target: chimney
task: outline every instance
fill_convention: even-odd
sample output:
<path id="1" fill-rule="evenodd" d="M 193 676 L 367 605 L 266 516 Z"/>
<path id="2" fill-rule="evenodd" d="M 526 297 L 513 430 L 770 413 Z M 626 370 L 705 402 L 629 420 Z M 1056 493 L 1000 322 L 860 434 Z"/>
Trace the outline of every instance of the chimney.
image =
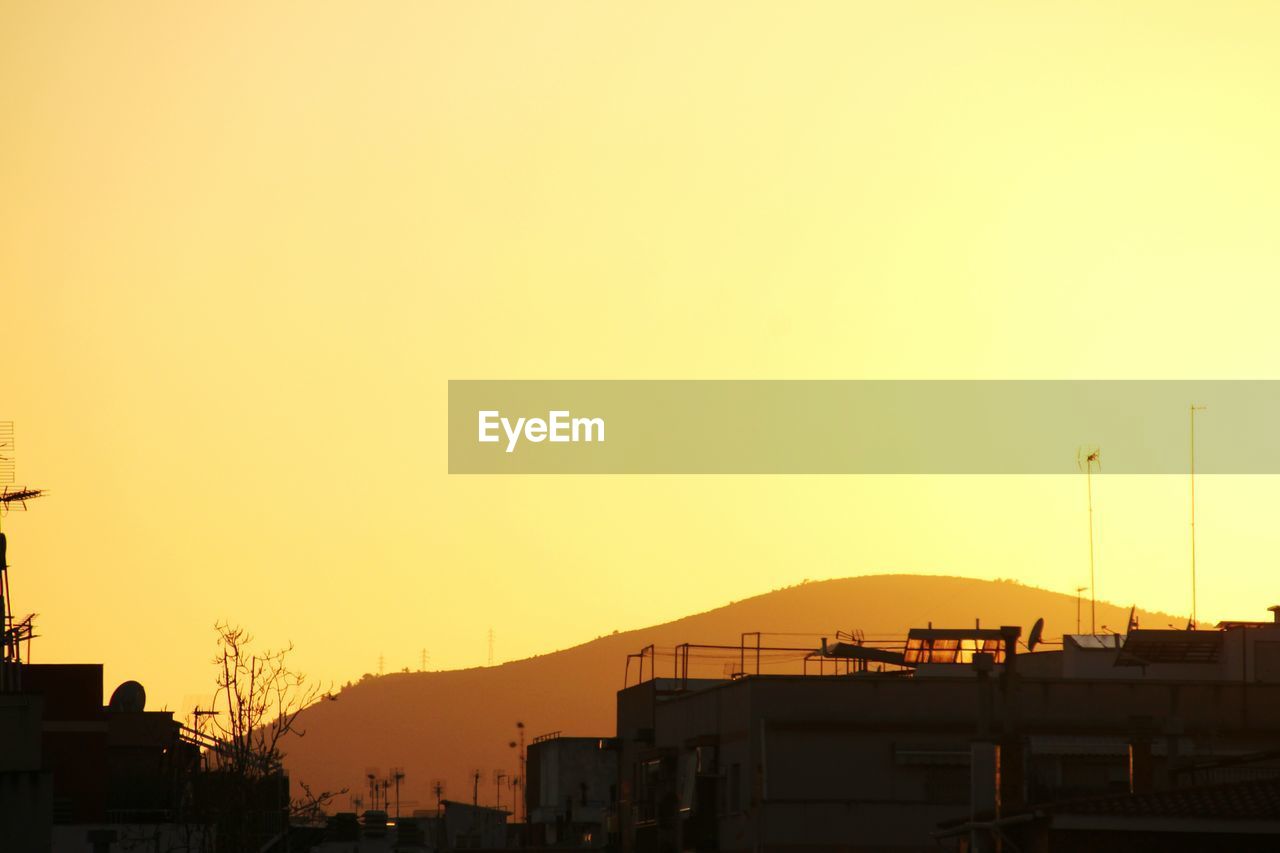
<path id="1" fill-rule="evenodd" d="M 1276 623 L 1280 624 L 1280 605 L 1274 605 L 1267 608 L 1273 615 L 1273 619 Z"/>
<path id="2" fill-rule="evenodd" d="M 978 652 L 973 655 L 971 666 L 975 672 L 978 691 L 978 737 L 970 743 L 970 819 L 974 824 L 998 820 L 1000 799 L 999 750 L 991 735 L 994 697 L 991 673 L 994 668 L 994 656 L 989 652 Z M 980 830 L 975 826 L 970 835 L 970 850 L 986 853 L 996 848 L 986 830 Z"/>

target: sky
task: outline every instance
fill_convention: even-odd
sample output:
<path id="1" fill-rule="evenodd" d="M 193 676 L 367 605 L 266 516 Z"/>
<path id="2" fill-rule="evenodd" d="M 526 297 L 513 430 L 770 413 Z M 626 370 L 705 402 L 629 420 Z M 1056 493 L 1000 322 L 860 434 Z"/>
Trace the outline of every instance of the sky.
<path id="1" fill-rule="evenodd" d="M 1126 3 L 500 3 L 482 2 L 4 3 L 0 12 L 0 420 L 16 421 L 18 481 L 50 492 L 25 513 L 6 515 L 15 610 L 38 613 L 35 661 L 106 662 L 107 691 L 128 677 L 145 683 L 151 706 L 185 711 L 213 689 L 214 622 L 241 623 L 268 646 L 294 642 L 296 665 L 324 684 L 387 669 L 484 665 L 492 628 L 499 662 L 690 614 L 802 580 L 898 571 L 1008 578 L 1068 593 L 1088 581 L 1088 526 L 1082 477 L 449 477 L 445 404 L 448 379 L 1276 378 L 1280 192 L 1280 13 L 1266 3 Z M 1183 477 L 1107 477 L 1095 477 L 1099 598 L 1177 613 L 1189 612 L 1187 483 Z M 1276 602 L 1276 478 L 1203 476 L 1196 481 L 1201 617 L 1258 619 Z M 1197 423 L 1198 441 L 1213 443 L 1215 413 Z"/>

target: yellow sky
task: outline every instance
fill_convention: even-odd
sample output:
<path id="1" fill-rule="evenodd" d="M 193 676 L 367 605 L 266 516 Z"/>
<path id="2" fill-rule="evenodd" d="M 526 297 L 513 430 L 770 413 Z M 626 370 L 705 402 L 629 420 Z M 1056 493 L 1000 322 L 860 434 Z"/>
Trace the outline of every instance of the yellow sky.
<path id="1" fill-rule="evenodd" d="M 40 612 L 36 660 L 106 661 L 108 680 L 142 679 L 154 704 L 178 707 L 211 685 L 212 622 L 238 620 L 270 643 L 293 639 L 301 667 L 327 681 L 416 664 L 424 646 L 435 668 L 483 663 L 492 626 L 499 658 L 517 657 L 673 617 L 809 578 L 898 570 L 1013 578 L 1067 592 L 1088 579 L 1083 483 L 1075 478 L 451 478 L 446 475 L 445 381 L 458 378 L 1277 378 L 1280 20 L 1268 4 L 818 3 L 9 3 L 0 7 L 0 418 L 17 421 L 20 479 L 52 492 L 28 513 L 6 518 L 17 608 Z M 1185 480 L 1101 478 L 1101 597 L 1184 613 L 1188 609 Z M 1202 615 L 1257 619 L 1280 595 L 1273 582 L 1280 483 L 1268 478 L 1205 478 L 1198 488 Z M 1213 411 L 1199 433 L 1213 441 Z"/>

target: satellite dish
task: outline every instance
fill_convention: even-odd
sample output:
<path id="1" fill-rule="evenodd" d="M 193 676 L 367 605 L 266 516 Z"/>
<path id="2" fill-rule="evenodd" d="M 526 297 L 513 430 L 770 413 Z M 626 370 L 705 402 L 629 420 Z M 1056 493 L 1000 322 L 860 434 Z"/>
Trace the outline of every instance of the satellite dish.
<path id="1" fill-rule="evenodd" d="M 111 697 L 108 708 L 111 711 L 118 712 L 139 713 L 144 711 L 146 700 L 145 690 L 139 682 L 132 680 L 124 682 L 117 687 Z"/>
<path id="2" fill-rule="evenodd" d="M 1034 651 L 1035 647 L 1041 642 L 1044 628 L 1044 618 L 1038 618 L 1031 629 L 1027 642 L 1028 651 Z"/>

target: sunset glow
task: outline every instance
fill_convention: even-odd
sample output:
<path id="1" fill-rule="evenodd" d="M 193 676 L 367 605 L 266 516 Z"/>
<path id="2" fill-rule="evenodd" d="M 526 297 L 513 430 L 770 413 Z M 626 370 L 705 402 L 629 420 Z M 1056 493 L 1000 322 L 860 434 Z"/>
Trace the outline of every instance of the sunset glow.
<path id="1" fill-rule="evenodd" d="M 447 474 L 448 379 L 1275 379 L 1278 369 L 1280 170 L 1280 19 L 1260 3 L 893 4 L 299 3 L 8 3 L 0 13 L 0 337 L 0 419 L 16 422 L 17 482 L 49 492 L 26 513 L 6 515 L 15 609 L 38 614 L 34 661 L 105 661 L 108 688 L 130 677 L 147 685 L 149 707 L 187 711 L 211 692 L 215 621 L 239 623 L 270 646 L 294 642 L 297 667 L 327 685 L 386 670 L 477 666 L 510 660 L 673 619 L 804 580 L 897 572 L 1004 578 L 1071 594 L 1090 577 L 1084 477 L 775 476 L 470 477 Z M 1106 449 L 1092 481 L 1099 599 L 1182 615 L 1191 612 L 1187 478 L 1108 475 Z M 1200 618 L 1253 618 L 1276 601 L 1277 478 L 1201 476 L 1195 484 Z M 1232 413 L 1211 408 L 1197 418 L 1197 441 L 1208 448 Z"/>

